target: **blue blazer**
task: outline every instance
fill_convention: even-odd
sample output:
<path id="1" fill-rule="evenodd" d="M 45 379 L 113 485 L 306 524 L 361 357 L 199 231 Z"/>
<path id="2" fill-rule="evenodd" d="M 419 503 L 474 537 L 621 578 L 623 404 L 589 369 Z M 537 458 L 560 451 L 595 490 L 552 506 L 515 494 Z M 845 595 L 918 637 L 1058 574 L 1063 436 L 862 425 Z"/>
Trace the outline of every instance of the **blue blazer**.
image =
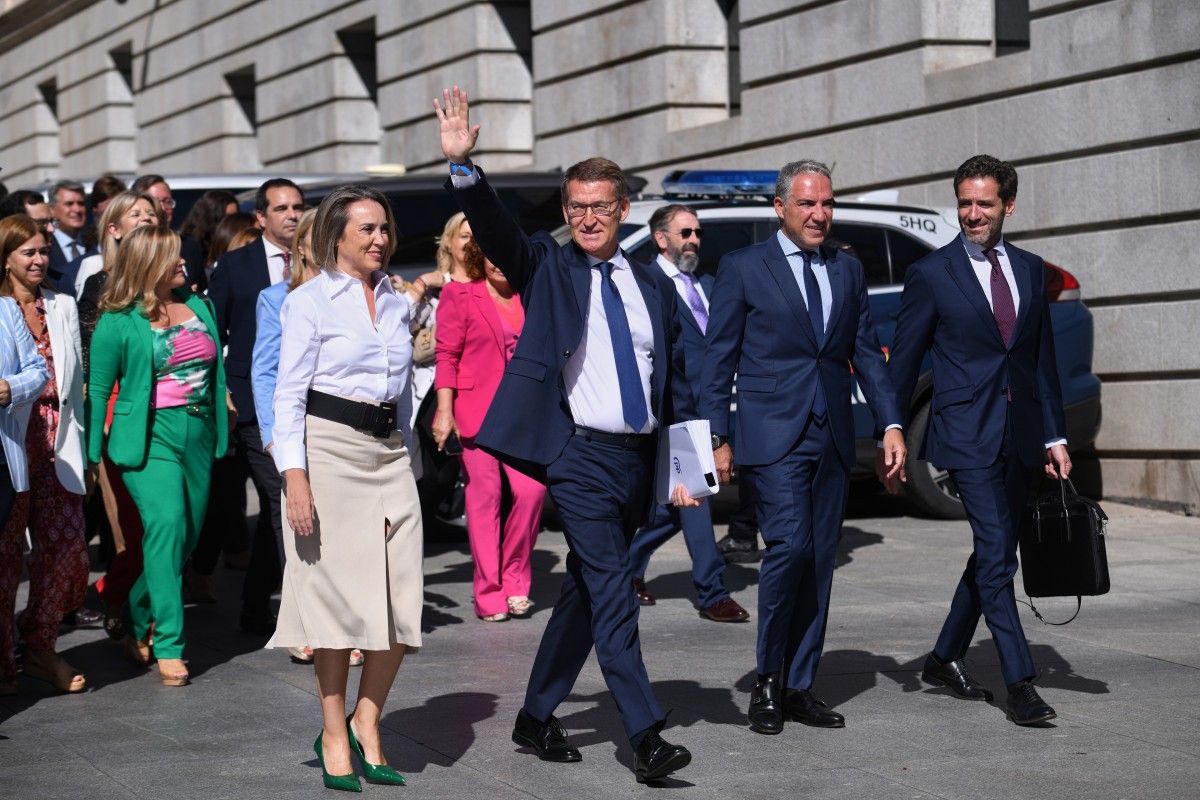
<path id="1" fill-rule="evenodd" d="M 247 246 L 228 252 L 220 258 L 212 274 L 207 295 L 214 304 L 217 327 L 222 340 L 229 346 L 225 363 L 226 377 L 238 415 L 238 423 L 253 422 L 256 418 L 251 376 L 252 355 L 256 337 L 256 310 L 259 293 L 271 285 L 263 240 L 259 238 Z"/>
<path id="2" fill-rule="evenodd" d="M 63 250 L 56 237 L 50 235 L 51 245 L 49 261 L 46 274 L 54 288 L 61 292 L 74 295 L 75 280 L 83 259 L 100 253 L 99 248 L 95 245 L 85 251 L 76 259 L 69 259 Z"/>
<path id="3" fill-rule="evenodd" d="M 545 467 L 558 459 L 575 429 L 561 372 L 584 337 L 591 277 L 586 255 L 572 242 L 561 246 L 545 232 L 529 237 L 517 226 L 479 169 L 480 181 L 470 188 L 456 189 L 448 179 L 446 186 L 462 208 L 481 247 L 521 297 L 526 314 L 523 331 L 476 439 L 476 445 L 525 473 L 543 480 Z M 675 288 L 661 270 L 629 260 L 651 318 L 655 354 L 651 386 L 651 404 L 660 427 L 697 416 L 686 377 L 683 348 L 679 345 L 680 319 Z"/>
<path id="4" fill-rule="evenodd" d="M 1040 257 L 1004 242 L 1018 288 L 1019 304 L 1017 320 L 1009 347 L 1005 348 L 991 309 L 970 262 L 960 236 L 908 268 L 888 368 L 896 389 L 903 423 L 908 426 L 911 400 L 925 352 L 932 348 L 933 391 L 930 421 L 918 456 L 944 469 L 982 468 L 993 463 L 1000 452 L 1009 405 L 1004 387 L 1011 387 L 1011 408 L 1017 455 L 1028 467 L 1045 462 L 1045 442 L 1066 436 L 1066 431 L 1045 282 L 1045 265 Z"/>
<path id="5" fill-rule="evenodd" d="M 681 324 L 681 340 L 684 352 L 687 380 L 695 408 L 700 408 L 700 391 L 702 384 L 702 368 L 705 356 L 705 335 L 701 330 L 689 305 L 680 299 L 676 289 L 676 296 Z M 710 274 L 700 274 L 696 280 L 712 306 L 715 280 Z M 667 278 L 671 282 L 674 287 L 674 278 Z M 657 264 L 651 264 L 652 268 L 657 268 Z"/>
<path id="6" fill-rule="evenodd" d="M 251 377 L 255 410 L 264 448 L 273 442 L 273 397 L 277 380 L 281 343 L 281 307 L 288 293 L 289 282 L 285 281 L 268 287 L 260 292 L 256 306 L 256 335 L 252 354 Z"/>
<path id="7" fill-rule="evenodd" d="M 0 299 L 0 377 L 9 383 L 12 399 L 8 405 L 0 407 L 0 440 L 14 489 L 19 492 L 30 490 L 25 444 L 27 426 L 34 400 L 39 397 L 49 379 L 48 369 L 44 358 L 40 355 L 17 302 L 8 296 Z"/>
<path id="8" fill-rule="evenodd" d="M 720 261 L 711 303 L 702 376 L 701 414 L 709 419 L 713 434 L 732 436 L 735 462 L 747 466 L 769 465 L 784 457 L 799 441 L 818 391 L 824 392 L 829 422 L 839 457 L 848 469 L 856 463 L 854 422 L 850 403 L 852 366 L 879 428 L 899 422 L 899 414 L 870 312 L 863 268 L 858 260 L 832 248 L 822 248 L 831 286 L 832 303 L 823 344 L 819 349 L 802 293 L 776 237 L 727 254 Z M 737 427 L 730 432 L 730 400 L 735 371 L 737 375 Z"/>

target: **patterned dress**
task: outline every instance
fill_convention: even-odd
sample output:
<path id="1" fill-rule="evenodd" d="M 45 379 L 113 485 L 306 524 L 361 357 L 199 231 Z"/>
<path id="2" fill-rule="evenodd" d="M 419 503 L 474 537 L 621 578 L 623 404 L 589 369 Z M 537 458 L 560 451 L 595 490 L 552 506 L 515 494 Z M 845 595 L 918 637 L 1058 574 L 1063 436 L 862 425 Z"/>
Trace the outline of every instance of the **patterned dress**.
<path id="1" fill-rule="evenodd" d="M 27 560 L 30 583 L 29 599 L 26 609 L 19 615 L 17 627 L 30 649 L 55 650 L 59 625 L 64 615 L 82 605 L 88 588 L 89 562 L 85 541 L 81 496 L 68 491 L 60 484 L 55 470 L 54 451 L 59 419 L 59 401 L 54 363 L 43 300 L 39 296 L 35 306 L 42 331 L 31 329 L 40 355 L 45 358 L 50 378 L 32 410 L 26 437 L 31 491 L 18 493 L 12 513 L 0 537 L 0 602 L 12 607 L 19 584 L 26 526 L 30 533 L 31 550 Z M 13 630 L 0 630 L 0 681 L 16 677 Z"/>

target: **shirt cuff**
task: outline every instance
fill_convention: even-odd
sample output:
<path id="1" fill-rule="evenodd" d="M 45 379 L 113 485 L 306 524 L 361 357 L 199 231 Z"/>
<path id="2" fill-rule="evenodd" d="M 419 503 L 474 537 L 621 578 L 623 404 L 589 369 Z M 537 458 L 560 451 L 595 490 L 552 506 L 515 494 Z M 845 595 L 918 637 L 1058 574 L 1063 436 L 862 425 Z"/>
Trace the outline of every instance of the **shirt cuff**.
<path id="1" fill-rule="evenodd" d="M 902 431 L 903 429 L 901 425 L 897 423 L 892 424 L 887 426 L 884 430 L 885 433 L 890 430 L 895 429 L 899 429 Z M 877 448 L 882 449 L 883 445 L 882 441 L 877 441 Z"/>
<path id="2" fill-rule="evenodd" d="M 1057 445 L 1061 445 L 1066 446 L 1067 442 L 1067 438 L 1058 438 L 1060 439 L 1051 440 L 1045 444 L 1045 449 L 1049 449 Z"/>
<path id="3" fill-rule="evenodd" d="M 450 176 L 453 187 L 459 189 L 468 188 L 477 184 L 480 178 L 477 168 L 472 164 L 471 174 L 465 175 L 453 173 Z"/>
<path id="4" fill-rule="evenodd" d="M 283 474 L 286 470 L 295 468 L 306 469 L 306 458 L 303 444 L 287 442 L 275 442 L 271 453 L 279 473 Z"/>

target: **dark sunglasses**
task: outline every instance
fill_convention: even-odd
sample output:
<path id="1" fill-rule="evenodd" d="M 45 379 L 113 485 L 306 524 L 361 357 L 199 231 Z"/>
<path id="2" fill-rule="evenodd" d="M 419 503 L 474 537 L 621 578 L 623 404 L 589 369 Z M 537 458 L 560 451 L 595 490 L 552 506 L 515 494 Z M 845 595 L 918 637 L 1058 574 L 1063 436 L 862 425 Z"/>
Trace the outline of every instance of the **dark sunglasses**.
<path id="1" fill-rule="evenodd" d="M 700 227 L 694 228 L 683 228 L 678 231 L 677 234 L 680 238 L 685 239 L 689 238 L 694 233 L 698 239 L 703 237 L 704 233 L 704 229 Z"/>

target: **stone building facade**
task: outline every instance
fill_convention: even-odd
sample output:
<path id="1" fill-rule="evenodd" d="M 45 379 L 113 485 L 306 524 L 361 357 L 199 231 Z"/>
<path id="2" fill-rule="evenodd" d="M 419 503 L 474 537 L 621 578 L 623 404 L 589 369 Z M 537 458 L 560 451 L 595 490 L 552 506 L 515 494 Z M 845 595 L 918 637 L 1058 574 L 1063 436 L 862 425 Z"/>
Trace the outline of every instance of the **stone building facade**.
<path id="1" fill-rule="evenodd" d="M 837 190 L 846 197 L 882 188 L 898 190 L 902 201 L 950 206 L 952 170 L 968 155 L 984 151 L 1016 162 L 1022 178 L 1017 210 L 1006 229 L 1015 240 L 1077 275 L 1096 322 L 1094 370 L 1104 381 L 1104 424 L 1096 446 L 1106 494 L 1200 509 L 1200 277 L 1200 3 L 1182 0 L 3 0 L 0 22 L 0 165 L 10 189 L 57 177 L 91 177 L 104 172 L 358 172 L 370 164 L 399 163 L 411 170 L 441 169 L 430 103 L 443 85 L 467 86 L 484 130 L 478 160 L 494 170 L 559 167 L 598 153 L 653 181 L 680 167 L 772 168 L 802 155 L 834 163 Z"/>

